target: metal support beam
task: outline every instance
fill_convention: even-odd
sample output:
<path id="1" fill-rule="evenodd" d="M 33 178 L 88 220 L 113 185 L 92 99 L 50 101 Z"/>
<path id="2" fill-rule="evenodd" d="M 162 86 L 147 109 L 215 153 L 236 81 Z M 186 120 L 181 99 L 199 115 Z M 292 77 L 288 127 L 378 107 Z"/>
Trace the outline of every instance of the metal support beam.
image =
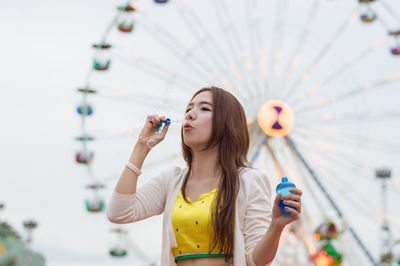
<path id="1" fill-rule="evenodd" d="M 293 141 L 287 136 L 285 138 L 289 146 L 292 150 L 299 158 L 317 185 L 326 197 L 340 218 L 343 218 L 343 214 L 332 198 L 321 183 L 313 170 L 299 151 Z M 370 261 L 372 265 L 377 266 L 379 265 L 374 259 L 371 254 L 361 240 L 357 234 L 351 226 L 349 226 L 348 229 L 353 237 L 356 241 L 359 246 Z"/>

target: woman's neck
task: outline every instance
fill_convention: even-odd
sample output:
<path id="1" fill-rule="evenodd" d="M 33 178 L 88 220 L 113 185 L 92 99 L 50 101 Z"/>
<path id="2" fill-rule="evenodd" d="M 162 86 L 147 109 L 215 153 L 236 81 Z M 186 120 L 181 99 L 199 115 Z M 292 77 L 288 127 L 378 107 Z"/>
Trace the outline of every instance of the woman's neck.
<path id="1" fill-rule="evenodd" d="M 212 148 L 205 151 L 193 151 L 192 167 L 191 178 L 196 179 L 201 179 L 201 180 L 217 178 L 219 179 L 221 175 L 221 168 L 218 162 L 218 146 Z"/>

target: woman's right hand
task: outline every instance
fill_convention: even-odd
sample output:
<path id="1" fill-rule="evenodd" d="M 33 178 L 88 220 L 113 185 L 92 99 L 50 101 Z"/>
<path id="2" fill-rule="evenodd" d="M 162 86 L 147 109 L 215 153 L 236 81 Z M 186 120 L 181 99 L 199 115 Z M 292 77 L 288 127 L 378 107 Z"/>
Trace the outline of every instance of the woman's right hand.
<path id="1" fill-rule="evenodd" d="M 152 148 L 162 141 L 164 139 L 169 127 L 169 125 L 164 124 L 164 126 L 161 132 L 159 133 L 157 129 L 157 127 L 162 123 L 160 122 L 165 122 L 167 118 L 164 116 L 153 115 L 149 115 L 146 120 L 146 122 L 139 136 L 138 141 L 140 144 L 145 145 L 149 148 Z"/>

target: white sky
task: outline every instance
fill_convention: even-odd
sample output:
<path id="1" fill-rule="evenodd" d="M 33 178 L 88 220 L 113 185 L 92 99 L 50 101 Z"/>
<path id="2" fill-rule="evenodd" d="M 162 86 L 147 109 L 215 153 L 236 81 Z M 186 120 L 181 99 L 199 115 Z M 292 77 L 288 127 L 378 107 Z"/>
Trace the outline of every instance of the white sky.
<path id="1" fill-rule="evenodd" d="M 84 85 L 86 74 L 91 64 L 92 52 L 90 45 L 98 40 L 113 17 L 120 2 L 115 0 L 57 1 L 19 1 L 3 0 L 0 5 L 0 89 L 2 93 L 0 98 L 0 201 L 7 205 L 0 213 L 0 219 L 6 219 L 22 233 L 22 221 L 30 217 L 39 221 L 39 228 L 35 231 L 33 248 L 44 254 L 49 265 L 59 266 L 70 265 L 126 265 L 140 265 L 131 255 L 125 260 L 112 260 L 107 253 L 112 238 L 108 231 L 112 226 L 103 215 L 92 215 L 85 212 L 83 202 L 87 194 L 83 186 L 88 183 L 85 170 L 74 163 L 74 153 L 80 146 L 72 139 L 80 133 L 80 121 L 74 110 L 80 98 L 75 88 Z M 96 146 L 102 152 L 99 156 L 99 162 L 110 162 L 107 166 L 95 168 L 95 173 L 101 177 L 114 177 L 104 195 L 107 198 L 134 143 L 133 137 Z M 160 249 L 161 217 L 156 217 L 128 226 L 131 238 L 143 250 L 154 256 L 158 256 Z M 126 108 L 109 101 L 114 112 L 104 113 L 95 124 L 100 129 L 119 129 L 120 124 L 129 121 L 135 126 L 141 125 L 142 121 L 122 120 L 132 113 L 118 113 L 117 108 Z M 367 66 L 360 66 L 361 71 L 355 68 L 353 78 L 343 78 L 347 85 L 362 84 L 365 77 L 376 73 L 365 71 Z M 126 79 L 128 83 L 134 81 L 142 87 L 157 88 L 158 83 L 135 74 L 134 78 Z M 172 130 L 171 137 L 159 150 L 166 149 L 179 142 L 178 130 Z M 388 74 L 400 70 L 398 62 L 379 66 Z M 136 49 L 151 54 L 149 46 L 154 44 L 139 40 Z M 337 58 L 333 56 L 326 60 L 339 65 L 346 55 L 342 47 Z M 314 41 L 309 43 L 319 48 L 317 40 L 325 35 L 321 27 L 313 36 Z M 155 169 L 150 169 L 143 176 L 142 181 L 168 165 L 164 163 Z M 352 48 L 357 47 L 348 35 L 342 44 Z M 400 3 L 396 1 L 387 1 L 396 11 L 400 14 Z M 121 118 L 116 120 L 116 128 L 107 128 L 112 124 L 114 113 Z M 181 22 L 171 15 L 172 25 L 181 26 Z M 155 161 L 163 156 L 155 152 L 149 160 Z M 348 2 L 343 0 L 336 5 L 346 6 Z M 393 131 L 398 132 L 399 126 L 398 119 Z M 327 27 L 336 23 L 323 21 Z M 155 15 L 160 15 L 162 11 L 157 7 Z M 371 31 L 375 33 L 378 29 L 371 25 Z M 129 44 L 114 36 L 121 44 Z M 115 82 L 127 85 L 116 77 Z M 391 166 L 399 165 L 397 159 Z M 130 68 L 124 67 L 129 75 Z M 143 114 L 135 114 L 135 119 Z M 388 101 L 396 101 L 389 97 Z"/>

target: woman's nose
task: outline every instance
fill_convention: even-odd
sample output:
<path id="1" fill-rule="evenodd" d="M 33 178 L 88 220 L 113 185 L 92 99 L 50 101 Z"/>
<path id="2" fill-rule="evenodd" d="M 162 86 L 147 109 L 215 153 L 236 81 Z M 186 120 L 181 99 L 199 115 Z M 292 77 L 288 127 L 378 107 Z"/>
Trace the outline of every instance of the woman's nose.
<path id="1" fill-rule="evenodd" d="M 194 116 L 193 112 L 193 108 L 192 110 L 188 111 L 185 115 L 186 120 L 193 120 Z"/>

